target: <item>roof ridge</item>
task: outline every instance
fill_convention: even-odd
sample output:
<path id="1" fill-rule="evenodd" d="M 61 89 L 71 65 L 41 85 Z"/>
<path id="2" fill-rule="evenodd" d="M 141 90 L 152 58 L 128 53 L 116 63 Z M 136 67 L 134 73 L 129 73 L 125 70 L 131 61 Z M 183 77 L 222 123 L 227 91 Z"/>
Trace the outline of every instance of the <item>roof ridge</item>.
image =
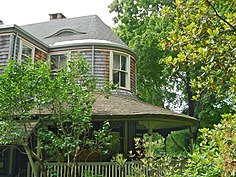
<path id="1" fill-rule="evenodd" d="M 50 20 L 41 22 L 34 23 L 22 25 L 20 25 L 20 27 L 31 26 L 41 24 L 51 23 L 55 22 L 56 23 L 60 21 L 61 23 L 63 21 L 76 19 L 90 17 L 96 17 L 102 21 L 98 15 L 94 14 L 95 15 L 88 15 L 76 17 L 65 18 L 61 19 Z M 103 23 L 106 25 L 104 22 Z"/>

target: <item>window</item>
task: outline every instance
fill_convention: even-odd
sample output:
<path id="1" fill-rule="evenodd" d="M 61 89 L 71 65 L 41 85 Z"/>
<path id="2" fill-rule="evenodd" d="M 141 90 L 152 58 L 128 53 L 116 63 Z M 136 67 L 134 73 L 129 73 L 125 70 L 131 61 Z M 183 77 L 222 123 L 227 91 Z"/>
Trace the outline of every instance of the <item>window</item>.
<path id="1" fill-rule="evenodd" d="M 34 59 L 33 54 L 33 47 L 31 47 L 22 42 L 21 49 L 21 58 L 20 56 L 21 61 L 26 62 L 27 62 L 27 59 L 30 58 L 33 60 Z"/>
<path id="2" fill-rule="evenodd" d="M 117 53 L 113 53 L 113 57 L 112 72 L 112 80 L 114 84 L 118 84 L 121 87 L 125 88 L 129 88 L 129 63 L 128 56 L 122 55 Z"/>
<path id="3" fill-rule="evenodd" d="M 55 55 L 51 55 L 51 69 L 54 70 L 58 70 L 64 68 L 66 65 L 66 54 L 59 54 Z"/>

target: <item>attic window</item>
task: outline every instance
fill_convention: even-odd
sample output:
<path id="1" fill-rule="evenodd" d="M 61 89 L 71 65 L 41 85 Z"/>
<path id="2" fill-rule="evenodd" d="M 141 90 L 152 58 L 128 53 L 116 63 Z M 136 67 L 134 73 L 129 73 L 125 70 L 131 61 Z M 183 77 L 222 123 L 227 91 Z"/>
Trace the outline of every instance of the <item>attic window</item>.
<path id="1" fill-rule="evenodd" d="M 84 32 L 80 32 L 73 29 L 62 29 L 60 30 L 55 33 L 51 35 L 46 37 L 46 38 L 57 37 L 70 36 L 80 34 L 87 34 Z"/>

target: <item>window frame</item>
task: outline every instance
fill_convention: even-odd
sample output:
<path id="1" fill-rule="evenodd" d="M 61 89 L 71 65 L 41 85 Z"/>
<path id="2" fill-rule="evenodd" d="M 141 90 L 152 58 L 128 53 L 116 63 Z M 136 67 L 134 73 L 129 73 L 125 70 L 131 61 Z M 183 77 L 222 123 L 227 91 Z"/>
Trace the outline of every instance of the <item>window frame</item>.
<path id="1" fill-rule="evenodd" d="M 66 52 L 57 52 L 49 53 L 48 58 L 49 63 L 50 61 L 50 67 L 52 71 L 58 71 L 62 68 L 52 69 L 51 66 L 51 61 L 52 63 L 51 58 L 51 57 L 57 55 L 65 55 L 66 59 L 65 57 L 66 61 L 65 60 L 66 65 L 69 59 L 69 58 L 67 57 L 71 55 L 68 55 L 68 51 Z"/>
<path id="2" fill-rule="evenodd" d="M 132 89 L 130 87 L 130 55 L 129 55 L 126 53 L 125 53 L 118 51 L 110 51 L 110 64 L 109 73 L 110 71 L 109 78 L 110 82 L 113 82 L 113 71 L 115 70 L 119 72 L 123 72 L 126 73 L 126 78 L 125 87 L 121 86 L 120 81 L 118 83 L 119 88 L 128 90 Z M 114 54 L 119 55 L 120 57 L 120 65 L 121 63 L 121 58 L 122 56 L 126 57 L 126 71 L 125 71 L 121 69 L 121 64 L 119 69 L 115 69 L 113 68 L 114 58 Z"/>
<path id="3" fill-rule="evenodd" d="M 21 56 L 27 57 L 25 58 L 30 58 L 32 59 L 32 63 L 34 63 L 35 48 L 33 45 L 26 41 L 22 39 L 20 39 L 19 50 L 18 57 L 20 62 L 21 60 L 21 62 L 25 60 L 21 58 L 24 58 Z M 29 56 L 23 55 L 22 51 L 23 53 L 23 48 L 24 46 L 30 49 L 31 49 L 31 56 Z"/>

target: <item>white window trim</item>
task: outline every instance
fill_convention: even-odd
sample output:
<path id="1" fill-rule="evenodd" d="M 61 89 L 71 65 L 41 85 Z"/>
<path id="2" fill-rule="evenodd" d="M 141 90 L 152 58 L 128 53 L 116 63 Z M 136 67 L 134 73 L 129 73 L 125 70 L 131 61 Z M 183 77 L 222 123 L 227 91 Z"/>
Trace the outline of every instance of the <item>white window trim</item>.
<path id="1" fill-rule="evenodd" d="M 34 46 L 22 39 L 20 39 L 19 50 L 18 57 L 19 61 L 22 61 L 22 53 L 23 45 L 24 45 L 32 49 L 31 57 L 32 61 L 33 64 L 34 62 L 35 48 Z"/>
<path id="2" fill-rule="evenodd" d="M 131 90 L 130 85 L 131 81 L 130 80 L 130 55 L 127 54 L 119 51 L 110 51 L 110 63 L 109 74 L 110 72 L 109 77 L 109 81 L 112 82 L 113 82 L 113 55 L 114 53 L 120 55 L 126 56 L 127 58 L 127 72 L 126 70 L 127 74 L 126 87 L 118 86 L 120 87 L 118 88 Z"/>

